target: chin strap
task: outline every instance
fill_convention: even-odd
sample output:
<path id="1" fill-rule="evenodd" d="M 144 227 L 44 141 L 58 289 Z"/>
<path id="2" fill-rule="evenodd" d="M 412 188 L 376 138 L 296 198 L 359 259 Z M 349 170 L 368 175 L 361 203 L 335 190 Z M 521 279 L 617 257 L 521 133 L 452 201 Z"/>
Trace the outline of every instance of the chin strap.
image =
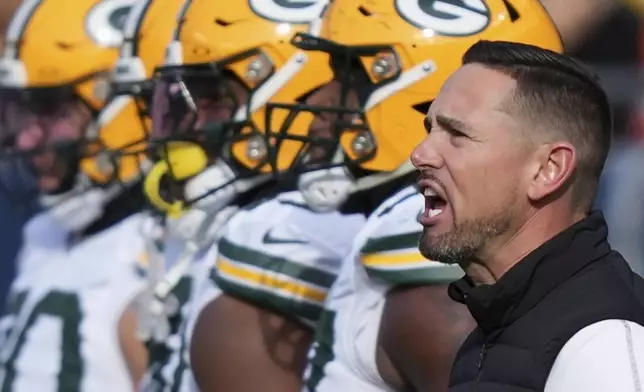
<path id="1" fill-rule="evenodd" d="M 298 188 L 309 207 L 317 212 L 327 212 L 339 209 L 342 205 L 352 194 L 373 188 L 404 175 L 411 173 L 415 169 L 409 160 L 392 172 L 384 172 L 375 174 L 355 180 L 346 167 L 335 167 L 327 169 L 315 170 L 301 174 L 298 179 Z"/>
<path id="2" fill-rule="evenodd" d="M 239 178 L 233 169 L 224 160 L 217 160 L 214 164 L 204 169 L 201 173 L 186 181 L 184 192 L 185 200 L 196 200 L 193 205 L 199 209 L 216 212 L 231 204 L 238 196 L 255 188 L 270 179 L 269 175 L 259 175 L 247 178 Z"/>
<path id="3" fill-rule="evenodd" d="M 185 142 L 173 142 L 168 144 L 166 157 L 155 164 L 144 179 L 144 191 L 151 204 L 171 218 L 176 219 L 195 208 L 213 214 L 229 205 L 240 195 L 269 180 L 270 175 L 258 175 L 243 179 L 239 178 L 233 169 L 223 159 L 218 159 L 211 165 L 207 165 L 207 156 L 201 147 L 193 143 Z M 162 184 L 163 178 L 170 175 L 176 180 L 185 181 L 183 200 L 166 200 L 162 195 Z"/>
<path id="4" fill-rule="evenodd" d="M 355 187 L 355 181 L 345 167 L 333 167 L 335 168 L 315 170 L 301 174 L 298 179 L 298 188 L 309 207 L 315 211 L 322 213 L 337 210 L 349 197 Z"/>

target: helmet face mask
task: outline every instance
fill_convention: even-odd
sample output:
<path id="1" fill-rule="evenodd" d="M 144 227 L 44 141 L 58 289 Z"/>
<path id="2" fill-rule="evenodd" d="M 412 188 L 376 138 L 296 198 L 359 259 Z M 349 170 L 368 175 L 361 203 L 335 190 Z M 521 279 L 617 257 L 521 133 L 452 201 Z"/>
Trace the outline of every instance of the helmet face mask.
<path id="1" fill-rule="evenodd" d="M 300 33 L 294 37 L 293 44 L 302 50 L 323 52 L 328 55 L 330 67 L 334 76 L 332 80 L 320 86 L 304 97 L 296 104 L 268 103 L 267 108 L 266 134 L 273 149 L 271 165 L 274 171 L 295 175 L 316 170 L 343 167 L 354 173 L 363 173 L 359 165 L 372 159 L 376 151 L 375 139 L 367 120 L 368 100 L 372 93 L 399 77 L 401 68 L 391 47 L 384 45 L 354 46 L 344 46 L 322 38 Z M 373 80 L 365 69 L 365 64 L 386 61 L 386 68 L 377 80 Z M 272 120 L 273 112 L 287 111 L 286 120 L 276 126 Z M 308 128 L 294 126 L 296 117 L 308 115 L 312 120 L 307 123 Z M 352 154 L 345 154 L 341 143 L 342 139 L 351 139 Z M 277 159 L 282 159 L 289 162 L 289 166 L 281 166 Z M 285 152 L 280 147 L 291 144 Z M 293 148 L 296 142 L 300 148 Z"/>
<path id="2" fill-rule="evenodd" d="M 321 14 L 328 1 L 320 0 L 305 3 L 277 1 L 245 1 L 219 5 L 207 0 L 187 0 L 182 9 L 174 39 L 168 47 L 167 66 L 157 68 L 152 114 L 153 120 L 152 143 L 158 159 L 149 190 L 162 183 L 160 175 L 165 176 L 164 183 L 174 182 L 183 185 L 183 194 L 168 200 L 153 195 L 162 207 L 173 212 L 185 212 L 190 206 L 221 205 L 223 199 L 228 203 L 246 200 L 249 192 L 274 178 L 269 156 L 275 151 L 268 144 L 265 126 L 268 116 L 267 104 L 272 101 L 288 104 L 293 103 L 321 81 L 331 79 L 325 56 L 303 52 L 289 43 L 296 32 L 318 31 Z M 274 110 L 270 121 L 282 121 Z"/>
<path id="3" fill-rule="evenodd" d="M 120 194 L 122 169 L 121 160 L 115 150 L 130 143 L 129 136 L 131 118 L 121 124 L 120 134 L 115 138 L 101 132 L 101 115 L 109 100 L 109 72 L 118 56 L 118 47 L 122 40 L 122 30 L 124 17 L 134 4 L 134 0 L 42 0 L 38 2 L 23 2 L 14 15 L 7 33 L 7 40 L 0 62 L 1 73 L 0 82 L 0 164 L 10 172 L 13 168 L 29 177 L 31 181 L 16 181 L 3 175 L 0 181 L 7 179 L 2 190 L 19 203 L 38 194 L 41 205 L 50 210 L 94 189 L 97 215 L 102 210 L 101 206 Z M 33 189 L 20 189 L 20 182 L 35 182 Z M 58 14 L 66 1 L 68 6 L 64 18 Z"/>
<path id="4" fill-rule="evenodd" d="M 82 160 L 95 158 L 102 150 L 101 142 L 92 138 L 88 131 L 95 118 L 96 112 L 76 93 L 72 85 L 59 86 L 19 89 L 6 88 L 0 89 L 0 160 L 9 166 L 19 165 L 25 167 L 36 182 L 39 192 L 47 194 L 55 194 L 65 192 L 72 188 Z M 14 196 L 20 200 L 19 195 Z"/>
<path id="5" fill-rule="evenodd" d="M 177 140 L 183 140 L 204 143 L 206 147 L 211 142 L 220 145 L 233 128 L 238 128 L 244 125 L 246 121 L 234 121 L 234 116 L 240 109 L 248 94 L 244 87 L 227 73 L 221 72 L 215 67 L 165 67 L 161 68 L 156 77 L 151 109 L 152 121 L 152 142 L 161 143 Z"/>
<path id="6" fill-rule="evenodd" d="M 231 151 L 236 142 L 246 141 L 259 133 L 249 116 L 248 110 L 254 90 L 250 90 L 228 69 L 229 61 L 211 63 L 158 67 L 151 107 L 152 129 L 150 141 L 156 160 L 163 159 L 168 167 L 168 176 L 162 180 L 171 191 L 165 191 L 166 195 L 171 192 L 173 199 L 181 202 L 185 208 L 201 201 L 232 185 L 235 181 L 257 176 L 259 173 L 238 163 Z M 192 178 L 208 167 L 219 167 L 227 173 L 216 184 L 212 183 L 210 187 L 201 189 L 197 192 L 177 192 Z M 176 166 L 186 164 L 181 160 L 172 159 L 177 150 L 198 146 L 204 155 L 204 166 L 187 175 Z"/>
<path id="7" fill-rule="evenodd" d="M 283 174 L 288 173 L 296 175 L 309 171 L 340 166 L 351 166 L 371 157 L 369 153 L 365 154 L 353 162 L 347 160 L 338 152 L 341 147 L 339 141 L 343 133 L 369 132 L 364 112 L 357 101 L 356 88 L 336 79 L 310 94 L 302 104 L 267 104 L 267 125 L 272 122 L 273 114 L 282 111 L 288 111 L 285 121 L 276 130 L 267 126 L 267 136 L 270 144 L 273 148 L 271 164 L 275 171 Z M 277 158 L 282 156 L 281 147 L 296 142 L 299 146 L 287 168 L 280 168 Z M 306 116 L 311 118 L 309 129 L 302 133 L 302 127 L 293 126 L 297 119 Z M 336 101 L 336 103 L 328 105 L 310 103 L 309 98 L 316 100 Z"/>

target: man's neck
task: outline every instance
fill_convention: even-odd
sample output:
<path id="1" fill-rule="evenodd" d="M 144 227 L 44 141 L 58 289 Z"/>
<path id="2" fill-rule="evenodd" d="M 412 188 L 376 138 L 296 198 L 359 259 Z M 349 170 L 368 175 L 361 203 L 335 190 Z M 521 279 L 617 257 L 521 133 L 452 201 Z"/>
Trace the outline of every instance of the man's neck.
<path id="1" fill-rule="evenodd" d="M 586 214 L 578 213 L 574 214 L 567 212 L 544 208 L 538 210 L 534 210 L 519 228 L 514 231 L 513 235 L 500 237 L 489 242 L 483 252 L 463 267 L 466 273 L 475 284 L 494 284 L 509 270 L 529 254 L 558 234 L 584 218 Z"/>

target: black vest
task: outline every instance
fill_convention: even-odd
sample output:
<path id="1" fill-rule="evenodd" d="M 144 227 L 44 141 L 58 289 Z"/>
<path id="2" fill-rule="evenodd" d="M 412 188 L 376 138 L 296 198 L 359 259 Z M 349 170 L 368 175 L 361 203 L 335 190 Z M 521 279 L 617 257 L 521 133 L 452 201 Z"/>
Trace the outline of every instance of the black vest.
<path id="1" fill-rule="evenodd" d="M 510 392 L 543 391 L 550 371 L 559 352 L 567 341 L 578 331 L 596 322 L 609 319 L 624 319 L 644 325 L 644 280 L 632 272 L 621 255 L 611 249 L 607 241 L 607 228 L 601 213 L 596 212 L 553 238 L 534 251 L 513 267 L 495 284 L 475 286 L 466 277 L 450 285 L 449 292 L 452 299 L 466 304 L 478 326 L 465 341 L 456 357 L 450 379 L 450 392 Z"/>

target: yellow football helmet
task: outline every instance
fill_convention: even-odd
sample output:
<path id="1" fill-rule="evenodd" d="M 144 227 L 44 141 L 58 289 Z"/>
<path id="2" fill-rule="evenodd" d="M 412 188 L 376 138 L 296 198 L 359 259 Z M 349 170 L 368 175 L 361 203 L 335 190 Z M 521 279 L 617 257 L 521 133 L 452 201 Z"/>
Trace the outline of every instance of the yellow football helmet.
<path id="1" fill-rule="evenodd" d="M 107 149 L 117 148 L 143 138 L 136 126 L 136 116 L 122 122 L 120 132 L 97 133 L 96 119 L 106 103 L 109 92 L 109 72 L 117 58 L 123 38 L 122 29 L 124 21 L 136 0 L 42 0 L 23 2 L 14 14 L 5 36 L 6 42 L 0 62 L 0 105 L 3 113 L 0 119 L 0 159 L 18 160 L 26 164 L 36 179 L 43 204 L 49 208 L 66 201 L 70 197 L 94 188 L 104 204 L 119 194 L 110 184 L 121 179 L 118 175 L 123 173 L 107 153 Z"/>
<path id="2" fill-rule="evenodd" d="M 111 100 L 98 117 L 99 133 L 111 150 L 119 152 L 115 155 L 119 162 L 119 177 L 123 182 L 138 179 L 137 174 L 147 171 L 150 165 L 145 155 L 146 143 L 150 128 L 149 106 L 151 102 L 154 70 L 164 62 L 166 49 L 172 38 L 177 22 L 177 16 L 183 0 L 140 0 L 130 12 L 124 26 L 124 39 L 119 58 L 114 67 L 111 77 Z M 133 123 L 132 118 L 138 119 Z"/>
<path id="3" fill-rule="evenodd" d="M 269 105 L 268 112 L 290 110 L 292 118 L 322 116 L 335 113 L 336 118 L 331 139 L 310 135 L 308 128 L 282 125 L 269 131 L 270 144 L 278 149 L 274 163 L 275 170 L 299 173 L 299 187 L 313 208 L 327 210 L 336 208 L 346 200 L 351 193 L 368 189 L 414 171 L 408 160 L 411 150 L 427 135 L 422 124 L 430 104 L 449 75 L 460 66 L 462 53 L 480 39 L 523 42 L 562 52 L 562 43 L 556 28 L 539 2 L 534 0 L 336 0 L 326 10 L 320 37 L 298 33 L 292 43 L 300 49 L 325 52 L 331 56 L 331 65 L 342 88 L 340 103 L 330 107 L 323 105 Z M 346 108 L 349 90 L 354 91 L 358 102 L 356 109 Z M 324 159 L 310 159 L 310 152 L 321 148 L 327 152 Z"/>
<path id="4" fill-rule="evenodd" d="M 320 16 L 328 0 L 256 0 L 224 2 L 220 3 L 207 0 L 186 0 L 174 40 L 169 46 L 167 64 L 157 70 L 152 108 L 152 140 L 163 145 L 161 152 L 162 159 L 146 179 L 146 193 L 152 198 L 151 192 L 158 188 L 162 177 L 182 188 L 182 195 L 166 191 L 164 199 L 158 192 L 156 200 L 169 214 L 178 214 L 197 202 L 215 210 L 231 203 L 234 199 L 269 180 L 267 173 L 271 173 L 268 157 L 270 150 L 263 135 L 266 103 L 271 100 L 288 103 L 296 103 L 316 86 L 332 78 L 325 53 L 304 53 L 291 45 L 290 40 L 296 32 L 318 33 L 320 25 Z"/>

